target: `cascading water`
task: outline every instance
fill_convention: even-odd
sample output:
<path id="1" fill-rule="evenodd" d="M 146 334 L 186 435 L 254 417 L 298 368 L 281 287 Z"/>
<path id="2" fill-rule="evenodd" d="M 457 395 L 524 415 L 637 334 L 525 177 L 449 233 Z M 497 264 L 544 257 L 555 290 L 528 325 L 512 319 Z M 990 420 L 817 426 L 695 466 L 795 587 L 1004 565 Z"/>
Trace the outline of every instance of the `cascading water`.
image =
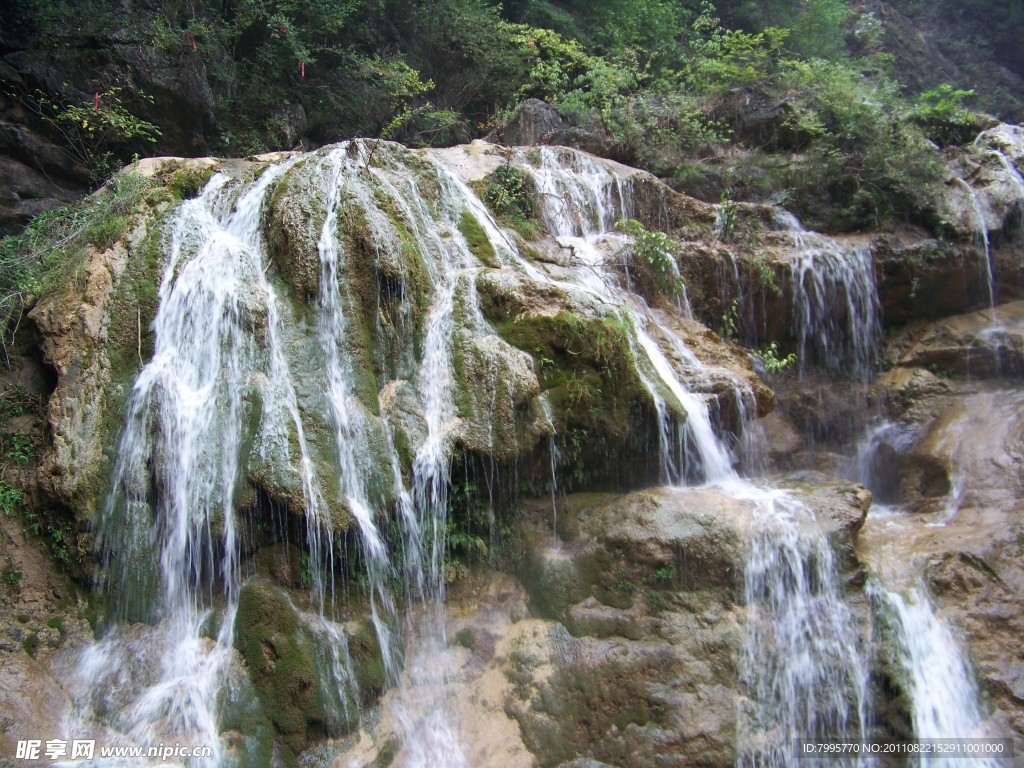
<path id="1" fill-rule="evenodd" d="M 705 373 L 709 370 L 640 298 L 623 289 L 608 267 L 626 240 L 615 232 L 616 222 L 636 216 L 632 179 L 577 151 L 541 147 L 539 164 L 531 169 L 538 192 L 541 214 L 547 230 L 572 254 L 576 290 L 582 287 L 605 304 L 619 307 L 620 316 L 629 333 L 636 370 L 658 414 L 662 478 L 665 482 L 680 482 L 689 476 L 713 480 L 732 472 L 732 453 L 716 439 L 708 403 L 690 391 L 680 379 L 680 369 L 673 365 L 652 335 L 656 334 L 672 351 L 682 365 Z M 729 376 L 741 400 L 745 398 L 744 385 Z M 682 429 L 677 428 L 680 413 L 686 419 Z M 530 162 L 524 153 L 523 162 Z"/>
<path id="2" fill-rule="evenodd" d="M 796 739 L 840 739 L 865 742 L 868 717 L 868 671 L 854 619 L 840 594 L 831 546 L 821 534 L 801 530 L 814 516 L 788 494 L 761 491 L 755 494 L 757 534 L 744 571 L 744 594 L 750 612 L 741 673 L 751 700 L 740 707 L 738 766 L 799 766 Z M 822 764 L 847 765 L 841 757 Z"/>
<path id="3" fill-rule="evenodd" d="M 993 322 L 996 321 L 994 278 L 990 241 L 987 223 L 981 203 L 977 193 L 971 185 L 963 178 L 954 179 L 966 192 L 970 202 L 974 220 L 974 230 L 976 245 L 983 255 L 982 273 L 989 305 L 991 309 Z"/>
<path id="4" fill-rule="evenodd" d="M 847 368 L 858 378 L 868 378 L 875 367 L 881 340 L 880 308 L 870 247 L 860 245 L 848 245 L 834 239 L 805 230 L 793 215 L 784 211 L 775 217 L 777 228 L 791 233 L 796 252 L 792 267 L 792 297 L 798 346 L 798 358 L 802 366 L 812 359 L 831 369 Z"/>
<path id="5" fill-rule="evenodd" d="M 898 668 L 895 673 L 908 698 L 914 735 L 918 739 L 959 739 L 988 737 L 979 705 L 979 694 L 974 675 L 952 631 L 937 615 L 926 593 L 921 588 L 913 588 L 904 594 L 889 591 L 874 580 L 868 587 L 868 592 L 887 629 L 885 641 L 895 645 Z M 962 761 L 923 754 L 915 764 L 921 768 L 958 765 Z M 996 768 L 1004 761 L 974 756 L 969 764 L 983 768 Z"/>
<path id="6" fill-rule="evenodd" d="M 144 599 L 160 606 L 150 617 L 158 621 L 155 632 L 144 632 L 152 667 L 129 663 L 129 656 L 139 651 L 138 639 L 119 630 L 85 652 L 78 668 L 82 688 L 94 689 L 97 680 L 124 680 L 127 670 L 143 670 L 142 679 L 129 684 L 127 696 L 117 701 L 97 701 L 86 693 L 77 699 L 71 727 L 93 718 L 143 744 L 176 739 L 214 747 L 210 766 L 224 761 L 217 720 L 218 699 L 230 668 L 239 590 L 239 535 L 234 506 L 245 434 L 236 425 L 244 423 L 254 394 L 263 402 L 266 429 L 260 450 L 280 449 L 289 428 L 296 430 L 311 552 L 320 554 L 324 524 L 317 480 L 307 471 L 310 464 L 293 389 L 278 341 L 279 318 L 274 293 L 265 276 L 265 251 L 258 224 L 266 191 L 292 164 L 284 161 L 242 192 L 224 175 L 215 175 L 200 197 L 181 206 L 172 229 L 170 255 L 159 293 L 160 304 L 154 324 L 156 352 L 135 381 L 114 472 L 113 490 L 101 522 L 99 538 L 109 591 L 120 601 L 112 609 L 116 617 L 131 617 Z M 156 573 L 145 572 L 151 544 L 159 551 Z M 350 670 L 343 645 L 335 655 L 337 671 Z M 324 569 L 317 568 L 315 582 L 322 601 Z M 333 681 L 342 692 L 351 677 Z M 210 639 L 206 624 L 220 622 Z M 154 602 L 151 589 L 159 589 L 160 599 Z"/>
<path id="7" fill-rule="evenodd" d="M 742 676 L 752 699 L 740 722 L 740 765 L 796 765 L 795 737 L 863 737 L 867 719 L 866 668 L 854 619 L 841 598 L 830 545 L 817 529 L 811 513 L 788 492 L 759 488 L 737 477 L 731 450 L 719 439 L 706 402 L 689 390 L 682 375 L 686 368 L 709 372 L 676 334 L 645 305 L 619 291 L 605 267 L 600 242 L 614 226 L 614 217 L 632 215 L 629 184 L 608 178 L 608 171 L 587 167 L 597 164 L 576 153 L 559 163 L 566 152 L 542 149 L 541 163 L 535 174 L 545 224 L 578 254 L 584 254 L 585 273 L 579 280 L 606 302 L 625 305 L 637 369 L 661 419 L 662 474 L 669 483 L 695 477 L 732 497 L 754 503 L 758 534 L 745 569 L 745 593 L 750 615 Z M 856 322 L 875 323 L 873 279 L 853 301 Z M 685 413 L 684 450 L 675 450 L 671 444 L 673 412 Z M 753 397 L 736 381 L 736 398 L 742 409 Z M 688 471 L 677 463 L 680 454 L 700 466 L 698 471 Z M 589 218 L 565 211 L 593 211 Z M 656 337 L 677 361 L 674 365 Z"/>

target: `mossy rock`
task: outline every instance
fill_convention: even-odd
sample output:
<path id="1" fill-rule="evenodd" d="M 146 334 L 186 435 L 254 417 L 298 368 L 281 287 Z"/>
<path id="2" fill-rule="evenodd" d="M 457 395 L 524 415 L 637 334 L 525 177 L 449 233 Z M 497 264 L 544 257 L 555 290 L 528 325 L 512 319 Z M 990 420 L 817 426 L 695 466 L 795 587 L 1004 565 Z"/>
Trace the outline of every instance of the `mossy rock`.
<path id="1" fill-rule="evenodd" d="M 637 370 L 626 321 L 614 315 L 586 316 L 563 310 L 551 315 L 532 314 L 495 322 L 496 331 L 508 342 L 533 356 L 540 374 L 540 385 L 552 408 L 554 425 L 563 457 L 574 470 L 564 479 L 569 489 L 614 487 L 621 478 L 630 486 L 657 479 L 656 470 L 640 458 L 651 455 L 657 439 L 657 415 L 651 398 Z"/>
<path id="2" fill-rule="evenodd" d="M 239 765 L 271 765 L 275 749 L 276 733 L 251 680 L 243 677 L 237 686 L 230 686 L 220 706 L 219 725 L 222 740 L 228 745 L 228 751 L 237 760 Z"/>
<path id="3" fill-rule="evenodd" d="M 361 703 L 364 707 L 376 701 L 383 692 L 387 684 L 386 672 L 379 642 L 372 622 L 364 621 L 359 623 L 349 637 L 349 649 L 360 693 Z"/>
<path id="4" fill-rule="evenodd" d="M 276 185 L 270 197 L 267 222 L 267 238 L 272 263 L 300 301 L 308 302 L 316 297 L 319 291 L 320 259 L 317 245 L 326 213 L 322 203 L 323 195 L 314 185 L 312 176 L 304 170 L 308 168 L 309 162 L 300 168 L 293 166 Z"/>
<path id="5" fill-rule="evenodd" d="M 476 217 L 469 210 L 463 210 L 459 224 L 459 231 L 463 236 L 469 249 L 486 267 L 499 267 L 499 262 L 496 253 L 485 230 Z"/>
<path id="6" fill-rule="evenodd" d="M 216 171 L 211 167 L 196 167 L 183 169 L 174 173 L 167 182 L 167 187 L 177 200 L 184 200 L 196 197 Z"/>
<path id="7" fill-rule="evenodd" d="M 532 450 L 541 436 L 541 421 L 530 406 L 540 390 L 531 358 L 496 335 L 460 330 L 456 335 L 452 356 L 457 390 L 456 400 L 463 423 L 459 439 L 465 449 L 483 455 L 488 455 L 501 462 L 510 462 Z"/>
<path id="8" fill-rule="evenodd" d="M 267 583 L 251 582 L 241 590 L 235 625 L 235 648 L 241 653 L 249 673 L 249 678 L 282 746 L 286 749 L 288 762 L 294 764 L 296 755 L 307 746 L 310 731 L 316 732 L 325 719 L 326 714 L 319 690 L 314 643 L 295 610 L 283 592 Z"/>

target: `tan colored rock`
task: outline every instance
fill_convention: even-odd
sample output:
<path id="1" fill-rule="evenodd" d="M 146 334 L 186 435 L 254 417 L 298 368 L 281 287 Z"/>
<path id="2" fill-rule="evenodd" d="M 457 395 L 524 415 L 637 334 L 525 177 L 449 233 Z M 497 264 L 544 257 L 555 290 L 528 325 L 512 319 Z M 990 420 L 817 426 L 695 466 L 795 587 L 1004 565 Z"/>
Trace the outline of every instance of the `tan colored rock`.
<path id="1" fill-rule="evenodd" d="M 894 364 L 904 367 L 926 368 L 946 376 L 955 375 L 976 379 L 1024 376 L 1024 300 L 998 305 L 994 312 L 987 309 L 934 321 L 910 324 L 889 346 L 887 356 Z"/>

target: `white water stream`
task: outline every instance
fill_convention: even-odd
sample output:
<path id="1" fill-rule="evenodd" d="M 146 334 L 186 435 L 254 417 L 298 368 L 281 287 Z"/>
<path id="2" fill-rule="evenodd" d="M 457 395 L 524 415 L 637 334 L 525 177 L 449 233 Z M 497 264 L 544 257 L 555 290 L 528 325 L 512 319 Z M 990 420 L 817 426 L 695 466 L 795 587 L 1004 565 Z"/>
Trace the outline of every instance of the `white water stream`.
<path id="1" fill-rule="evenodd" d="M 994 282 L 994 277 L 990 241 L 987 223 L 981 203 L 977 193 L 969 183 L 960 177 L 955 180 L 965 191 L 970 201 L 974 220 L 974 230 L 977 247 L 982 252 L 984 259 L 981 270 L 989 305 L 991 310 L 993 323 L 996 321 Z"/>
<path id="2" fill-rule="evenodd" d="M 858 378 L 868 378 L 875 367 L 881 348 L 881 310 L 875 283 L 874 265 L 870 248 L 866 245 L 845 243 L 804 229 L 792 214 L 782 211 L 776 217 L 776 225 L 782 230 L 791 233 L 796 253 L 791 269 L 792 301 L 798 345 L 797 355 L 801 365 L 814 361 L 830 369 L 849 371 Z"/>

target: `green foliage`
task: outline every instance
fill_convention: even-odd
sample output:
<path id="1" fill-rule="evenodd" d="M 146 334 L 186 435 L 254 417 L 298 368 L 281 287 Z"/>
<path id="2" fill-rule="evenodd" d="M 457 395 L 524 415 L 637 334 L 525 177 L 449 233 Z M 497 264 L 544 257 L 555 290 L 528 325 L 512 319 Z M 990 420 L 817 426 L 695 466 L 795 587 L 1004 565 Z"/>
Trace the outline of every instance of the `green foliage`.
<path id="1" fill-rule="evenodd" d="M 896 83 L 877 72 L 871 79 L 850 63 L 817 60 L 791 63 L 784 78 L 793 108 L 787 127 L 804 141 L 804 160 L 791 168 L 790 185 L 794 198 L 794 208 L 819 229 L 860 229 L 879 226 L 897 217 L 910 218 L 918 215 L 929 199 L 929 191 L 941 181 L 942 169 L 936 149 L 907 118 L 907 109 Z"/>
<path id="2" fill-rule="evenodd" d="M 498 107 L 511 101 L 524 80 L 528 68 L 521 47 L 515 42 L 501 17 L 500 8 L 485 0 L 435 0 L 425 3 L 414 0 L 393 0 L 380 5 L 379 27 L 397 32 L 391 39 L 396 49 L 401 50 L 410 65 L 438 84 L 430 99 L 438 108 L 457 112 L 472 124 L 485 121 Z"/>
<path id="3" fill-rule="evenodd" d="M 35 448 L 31 436 L 22 434 L 13 434 L 5 437 L 3 441 L 6 449 L 5 456 L 9 459 L 20 465 L 25 465 L 29 463 L 34 456 Z"/>
<path id="4" fill-rule="evenodd" d="M 631 256 L 634 271 L 639 270 L 646 277 L 654 282 L 663 293 L 674 297 L 682 294 L 686 285 L 679 271 L 677 260 L 682 248 L 680 243 L 663 232 L 647 230 L 639 221 L 630 219 L 617 221 L 615 229 L 634 238 L 634 242 L 626 248 L 626 253 Z"/>
<path id="5" fill-rule="evenodd" d="M 737 340 L 739 335 L 740 315 L 740 304 L 738 298 L 734 298 L 730 304 L 729 308 L 722 316 L 722 322 L 720 334 L 723 338 L 733 341 Z"/>
<path id="6" fill-rule="evenodd" d="M 791 52 L 805 58 L 834 58 L 842 55 L 844 28 L 849 12 L 845 0 L 741 0 L 722 5 L 721 12 L 727 24 L 749 30 L 761 30 L 767 27 L 783 27 L 792 31 L 786 45 Z"/>
<path id="7" fill-rule="evenodd" d="M 632 148 L 638 164 L 658 175 L 671 176 L 696 153 L 701 153 L 726 143 L 731 135 L 731 128 L 707 115 L 702 106 L 702 102 L 691 94 L 683 91 L 683 86 L 675 82 L 663 80 L 626 98 L 612 114 L 608 127 L 613 137 L 625 146 Z"/>
<path id="8" fill-rule="evenodd" d="M 669 564 L 658 568 L 652 573 L 642 578 L 643 584 L 650 587 L 661 588 L 670 588 L 676 583 L 677 577 L 677 570 L 675 564 Z"/>
<path id="9" fill-rule="evenodd" d="M 701 13 L 694 22 L 693 29 L 696 35 L 694 46 L 696 56 L 690 61 L 688 76 L 690 86 L 700 93 L 711 94 L 737 87 L 748 86 L 770 80 L 778 67 L 789 30 L 770 26 L 757 34 L 735 29 L 725 29 L 715 14 L 715 6 L 704 0 Z"/>
<path id="10" fill-rule="evenodd" d="M 125 88 L 112 86 L 96 93 L 95 98 L 84 104 L 57 100 L 38 89 L 33 95 L 14 93 L 8 94 L 34 113 L 62 136 L 62 149 L 74 160 L 83 164 L 89 171 L 94 182 L 101 183 L 123 163 L 129 150 L 156 143 L 162 132 L 156 125 L 140 118 L 127 108 L 121 98 Z M 153 104 L 153 97 L 137 91 L 132 95 L 137 99 Z"/>
<path id="11" fill-rule="evenodd" d="M 537 220 L 537 213 L 534 196 L 534 189 L 532 181 L 513 165 L 506 163 L 498 168 L 486 178 L 482 195 L 484 201 L 494 216 L 503 224 L 516 230 L 528 240 L 540 239 L 541 233 Z"/>
<path id="12" fill-rule="evenodd" d="M 580 117 L 592 112 L 600 116 L 606 125 L 611 122 L 613 109 L 623 105 L 629 95 L 636 91 L 647 76 L 632 53 L 624 50 L 612 58 L 589 55 L 579 41 L 567 38 L 551 30 L 533 28 L 526 25 L 506 24 L 505 29 L 520 48 L 529 65 L 526 81 L 517 94 L 520 99 L 535 97 L 557 105 L 563 114 Z"/>
<path id="13" fill-rule="evenodd" d="M 0 482 L 0 510 L 7 516 L 11 516 L 18 508 L 21 504 L 24 498 L 23 493 L 20 489 L 16 489 Z"/>
<path id="14" fill-rule="evenodd" d="M 793 353 L 783 356 L 780 355 L 777 342 L 772 341 L 769 345 L 756 354 L 764 366 L 767 372 L 771 374 L 779 374 L 791 368 L 797 361 L 797 356 Z"/>
<path id="15" fill-rule="evenodd" d="M 728 242 L 734 239 L 737 231 L 737 226 L 739 221 L 737 204 L 732 200 L 730 188 L 725 188 L 721 194 L 719 207 L 716 214 L 716 230 L 719 238 L 724 241 Z"/>
<path id="16" fill-rule="evenodd" d="M 449 490 L 449 505 L 444 537 L 447 556 L 449 562 L 446 571 L 446 580 L 452 582 L 468 574 L 467 564 L 484 561 L 491 555 L 485 535 L 489 537 L 493 512 L 478 484 L 466 478 L 452 483 Z"/>
<path id="17" fill-rule="evenodd" d="M 14 565 L 13 558 L 7 555 L 3 569 L 0 569 L 0 578 L 5 586 L 9 589 L 14 590 L 18 590 L 23 576 L 22 571 Z"/>
<path id="18" fill-rule="evenodd" d="M 74 541 L 74 533 L 70 523 L 51 510 L 38 511 L 31 508 L 23 507 L 21 511 L 23 524 L 22 534 L 25 539 L 35 538 L 41 550 L 48 553 L 64 568 L 69 568 L 72 564 L 72 550 L 75 546 Z"/>
<path id="19" fill-rule="evenodd" d="M 923 126 L 926 135 L 941 146 L 966 143 L 979 129 L 977 117 L 963 105 L 964 100 L 973 96 L 975 91 L 958 89 L 948 83 L 944 83 L 919 95 L 915 106 L 910 114 L 912 119 Z"/>
<path id="20" fill-rule="evenodd" d="M 776 279 L 776 273 L 772 266 L 763 255 L 758 255 L 752 258 L 752 264 L 756 271 L 757 276 L 761 286 L 771 291 L 773 295 L 780 299 L 783 295 L 783 291 Z"/>
<path id="21" fill-rule="evenodd" d="M 508 218 L 519 217 L 530 217 L 534 215 L 534 206 L 532 197 L 528 192 L 524 177 L 520 170 L 509 163 L 498 167 L 488 179 L 488 185 L 484 195 L 484 199 L 488 206 L 495 215 Z"/>
<path id="22" fill-rule="evenodd" d="M 789 41 L 789 47 L 798 54 L 805 57 L 834 58 L 840 56 L 844 50 L 843 30 L 850 13 L 845 0 L 801 0 Z"/>

